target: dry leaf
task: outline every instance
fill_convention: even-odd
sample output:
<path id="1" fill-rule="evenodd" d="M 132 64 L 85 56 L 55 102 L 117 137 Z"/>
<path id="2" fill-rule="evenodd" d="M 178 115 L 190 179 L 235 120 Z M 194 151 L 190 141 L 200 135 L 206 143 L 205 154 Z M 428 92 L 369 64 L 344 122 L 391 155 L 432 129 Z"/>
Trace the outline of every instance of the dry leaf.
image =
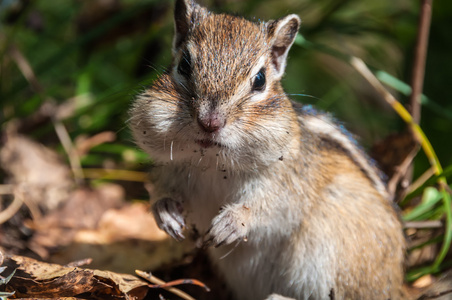
<path id="1" fill-rule="evenodd" d="M 78 231 L 83 230 L 96 228 L 102 216 L 108 209 L 120 206 L 124 200 L 124 191 L 119 185 L 109 184 L 105 184 L 95 189 L 87 188 L 80 188 L 72 193 L 62 207 L 49 213 L 37 223 L 31 225 L 36 231 L 29 243 L 28 247 L 43 258 L 48 258 L 50 254 L 48 249 L 55 249 L 69 245 L 74 242 L 74 238 Z"/>
<path id="2" fill-rule="evenodd" d="M 139 203 L 133 203 L 131 204 L 127 204 L 119 209 L 110 209 L 103 214 L 95 231 L 91 231 L 92 237 L 97 243 L 110 243 L 122 241 L 130 239 L 137 239 L 149 241 L 158 241 L 167 239 L 168 235 L 163 231 L 159 229 L 152 215 L 149 210 L 149 204 Z M 77 241 L 82 241 L 86 242 L 89 238 L 86 238 L 87 232 L 79 232 L 76 238 Z M 85 238 L 81 237 L 84 233 Z"/>
<path id="3" fill-rule="evenodd" d="M 6 256 L 4 264 L 10 271 L 17 269 L 16 273 L 12 278 L 7 285 L 7 291 L 15 291 L 13 298 L 35 297 L 38 298 L 51 298 L 72 297 L 88 299 L 134 299 L 138 300 L 144 298 L 148 289 L 146 283 L 135 276 L 104 271 L 84 269 L 75 267 L 67 267 L 59 265 L 40 262 L 30 258 L 18 256 Z"/>

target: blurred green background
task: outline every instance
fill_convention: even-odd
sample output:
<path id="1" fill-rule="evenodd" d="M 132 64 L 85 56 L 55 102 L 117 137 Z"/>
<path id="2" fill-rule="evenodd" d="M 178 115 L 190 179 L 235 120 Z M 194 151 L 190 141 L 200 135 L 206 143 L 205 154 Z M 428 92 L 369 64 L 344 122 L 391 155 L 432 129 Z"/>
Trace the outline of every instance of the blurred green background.
<path id="1" fill-rule="evenodd" d="M 152 0 L 70 0 L 60 1 L 38 0 L 2 0 L 0 5 L 0 121 L 3 130 L 15 120 L 19 132 L 27 135 L 65 155 L 54 128 L 54 121 L 59 119 L 63 123 L 72 141 L 109 131 L 116 133 L 115 140 L 94 147 L 80 158 L 83 168 L 112 168 L 132 170 L 146 170 L 149 160 L 133 143 L 127 124 L 127 111 L 135 96 L 154 80 L 170 62 L 173 27 L 172 13 L 174 1 Z M 292 13 L 298 14 L 302 20 L 300 32 L 305 39 L 315 44 L 328 46 L 343 53 L 360 57 L 378 74 L 389 74 L 388 84 L 396 85 L 398 80 L 410 83 L 420 4 L 414 0 L 359 0 L 248 0 L 208 0 L 201 2 L 215 12 L 233 12 L 255 21 L 274 19 Z M 283 85 L 292 98 L 330 112 L 357 136 L 367 150 L 390 134 L 404 131 L 406 125 L 360 75 L 342 60 L 311 48 L 305 48 L 299 38 L 291 49 Z M 424 88 L 424 93 L 428 98 L 423 101 L 421 126 L 432 143 L 444 168 L 452 165 L 452 102 L 449 98 L 452 74 L 452 1 L 436 0 L 433 4 L 433 11 Z M 415 179 L 430 167 L 422 150 L 415 160 Z M 402 93 L 403 88 L 390 89 L 403 104 L 410 98 Z"/>
<path id="2" fill-rule="evenodd" d="M 133 161 L 134 154 L 138 162 L 145 157 L 135 152 L 127 126 L 127 110 L 133 98 L 167 66 L 171 59 L 170 49 L 173 30 L 172 1 L 143 0 L 35 1 L 3 0 L 0 5 L 0 96 L 2 107 L 0 114 L 2 124 L 14 118 L 29 118 L 50 98 L 58 105 L 69 101 L 73 109 L 63 120 L 72 139 L 80 135 L 91 135 L 107 130 L 116 132 L 118 137 L 114 145 L 97 147 L 82 159 L 84 166 L 99 165 L 104 158 L 112 159 L 118 163 L 123 163 L 125 147 L 130 148 L 128 159 Z M 382 70 L 403 81 L 410 82 L 412 59 L 416 35 L 420 1 L 405 0 L 393 1 L 283 0 L 249 1 L 217 0 L 202 2 L 214 11 L 236 12 L 252 20 L 269 20 L 294 12 L 302 18 L 301 34 L 309 41 L 326 45 L 345 53 L 360 57 L 375 70 Z M 291 50 L 286 74 L 283 84 L 292 98 L 331 112 L 359 137 L 366 148 L 391 133 L 403 130 L 404 124 L 364 80 L 354 70 L 338 59 L 295 44 Z M 424 92 L 433 104 L 423 107 L 422 125 L 444 165 L 452 164 L 452 102 L 448 99 L 452 65 L 452 35 L 452 2 L 435 0 L 434 4 Z M 42 90 L 38 93 L 25 78 L 11 54 L 11 49 L 19 51 L 31 66 Z M 42 122 L 26 129 L 26 133 L 50 143 L 59 141 L 52 138 L 54 131 L 50 123 Z M 420 154 L 416 166 L 416 175 L 421 173 L 429 166 Z M 397 98 L 404 103 L 408 98 L 394 91 Z"/>

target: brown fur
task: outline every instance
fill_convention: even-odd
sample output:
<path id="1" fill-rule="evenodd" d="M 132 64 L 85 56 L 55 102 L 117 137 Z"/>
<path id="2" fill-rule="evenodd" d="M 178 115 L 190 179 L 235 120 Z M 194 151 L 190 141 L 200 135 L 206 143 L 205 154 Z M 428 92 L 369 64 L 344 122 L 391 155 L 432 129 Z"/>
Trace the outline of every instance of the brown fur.
<path id="1" fill-rule="evenodd" d="M 157 196 L 153 211 L 159 226 L 176 239 L 183 239 L 183 228 L 195 229 L 204 237 L 206 244 L 220 246 L 210 249 L 211 256 L 238 299 L 276 299 L 274 293 L 298 299 L 398 299 L 402 297 L 403 268 L 405 245 L 401 224 L 376 170 L 350 137 L 326 115 L 295 106 L 282 91 L 280 81 L 285 68 L 287 53 L 295 37 L 300 21 L 297 16 L 292 15 L 267 23 L 254 23 L 239 17 L 213 14 L 190 0 L 178 0 L 175 11 L 176 27 L 173 52 L 174 60 L 170 70 L 160 78 L 136 100 L 131 110 L 131 126 L 137 143 L 152 156 L 156 164 L 152 172 Z M 254 90 L 258 77 L 264 73 L 266 86 Z"/>

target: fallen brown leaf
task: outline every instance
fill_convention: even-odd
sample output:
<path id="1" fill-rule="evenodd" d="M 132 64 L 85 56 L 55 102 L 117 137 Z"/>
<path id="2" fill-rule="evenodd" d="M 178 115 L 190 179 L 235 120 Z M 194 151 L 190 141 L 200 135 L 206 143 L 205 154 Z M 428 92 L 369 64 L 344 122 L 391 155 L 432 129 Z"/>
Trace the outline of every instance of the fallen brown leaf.
<path id="1" fill-rule="evenodd" d="M 11 271 L 17 269 L 16 273 L 9 282 L 6 290 L 10 292 L 15 291 L 13 298 L 54 298 L 71 297 L 87 299 L 132 299 L 139 300 L 144 298 L 148 289 L 147 284 L 133 275 L 121 274 L 105 271 L 85 269 L 74 267 L 67 267 L 55 264 L 44 263 L 30 258 L 19 256 L 5 256 L 4 265 Z"/>
<path id="2" fill-rule="evenodd" d="M 37 223 L 29 224 L 29 226 L 36 230 L 28 245 L 28 247 L 45 259 L 49 257 L 49 249 L 57 249 L 71 244 L 75 236 L 79 230 L 95 229 L 102 216 L 108 209 L 120 206 L 124 200 L 124 191 L 120 186 L 112 184 L 105 184 L 94 189 L 90 188 L 80 188 L 72 192 L 72 193 L 62 207 L 51 212 L 44 217 Z"/>
<path id="3" fill-rule="evenodd" d="M 163 231 L 159 229 L 149 209 L 149 205 L 144 203 L 138 203 L 126 204 L 120 208 L 113 208 L 106 211 L 102 216 L 96 229 L 89 232 L 79 232 L 76 237 L 76 241 L 81 242 L 88 242 L 90 239 L 87 234 L 91 234 L 91 241 L 95 243 L 112 243 L 132 239 L 136 239 L 148 241 L 159 241 L 167 239 L 168 235 Z"/>

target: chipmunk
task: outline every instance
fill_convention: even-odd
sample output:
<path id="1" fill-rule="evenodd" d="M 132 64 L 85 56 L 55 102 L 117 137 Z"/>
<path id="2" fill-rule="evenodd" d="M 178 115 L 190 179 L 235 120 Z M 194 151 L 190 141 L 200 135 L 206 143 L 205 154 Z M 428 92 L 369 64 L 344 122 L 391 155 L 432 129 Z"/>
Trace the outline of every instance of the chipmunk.
<path id="1" fill-rule="evenodd" d="M 298 299 L 402 299 L 403 272 L 405 241 L 401 222 L 377 170 L 349 134 L 328 115 L 292 102 L 284 92 L 280 82 L 285 70 L 287 55 L 300 27 L 300 18 L 293 14 L 273 21 L 256 23 L 237 16 L 213 13 L 191 0 L 177 0 L 175 7 L 175 33 L 172 50 L 173 60 L 170 68 L 135 100 L 131 109 L 131 127 L 136 143 L 152 157 L 155 164 L 151 173 L 157 198 L 152 210 L 159 227 L 177 240 L 184 240 L 184 230 L 194 230 L 203 236 L 213 260 L 237 299 L 277 299 L 287 297 Z"/>

